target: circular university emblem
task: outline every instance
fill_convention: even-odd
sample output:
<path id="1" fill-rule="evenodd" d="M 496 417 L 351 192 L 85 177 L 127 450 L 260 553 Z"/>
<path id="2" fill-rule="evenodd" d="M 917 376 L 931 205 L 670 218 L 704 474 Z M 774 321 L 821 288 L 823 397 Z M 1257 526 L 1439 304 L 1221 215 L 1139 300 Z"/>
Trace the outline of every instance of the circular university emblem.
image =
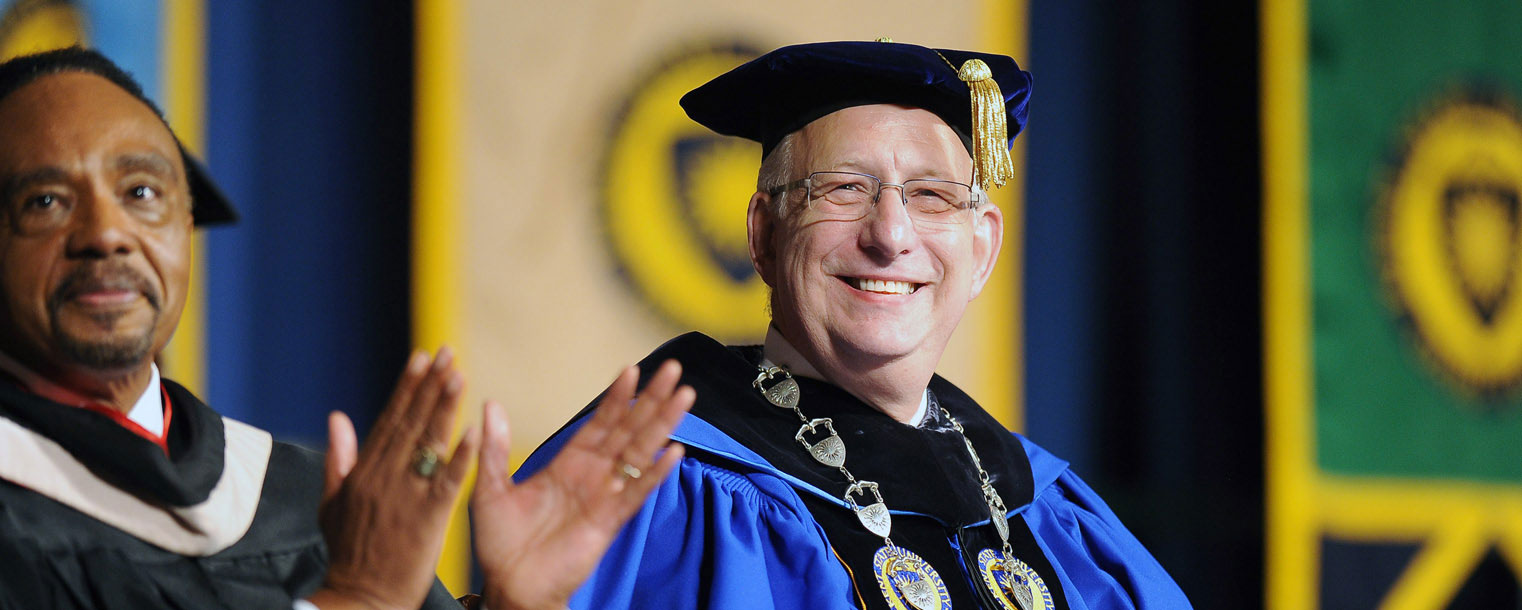
<path id="1" fill-rule="evenodd" d="M 951 610 L 951 599 L 943 581 L 935 570 L 918 555 L 904 548 L 889 544 L 879 549 L 874 556 L 874 570 L 881 592 L 891 608 L 895 610 Z"/>
<path id="2" fill-rule="evenodd" d="M 1053 597 L 1044 581 L 1034 569 L 1017 558 L 1004 556 L 1003 552 L 985 548 L 978 555 L 979 570 L 984 584 L 1004 610 L 1054 610 Z"/>
<path id="3" fill-rule="evenodd" d="M 766 286 L 750 266 L 746 234 L 746 209 L 756 184 L 761 149 L 756 143 L 716 134 L 690 120 L 677 103 L 681 95 L 759 54 L 745 48 L 699 48 L 680 53 L 640 80 L 616 121 L 603 169 L 602 202 L 604 224 L 611 250 L 625 277 L 653 308 L 679 327 L 700 329 L 723 340 L 759 340 L 767 325 Z"/>
<path id="4" fill-rule="evenodd" d="M 1445 99 L 1409 129 L 1404 153 L 1397 158 L 1378 201 L 1378 245 L 1383 274 L 1394 303 L 1429 359 L 1459 385 L 1482 396 L 1507 394 L 1522 381 L 1522 247 L 1522 223 L 1519 219 L 1519 202 L 1522 198 L 1522 121 L 1513 105 L 1498 96 L 1470 92 Z"/>

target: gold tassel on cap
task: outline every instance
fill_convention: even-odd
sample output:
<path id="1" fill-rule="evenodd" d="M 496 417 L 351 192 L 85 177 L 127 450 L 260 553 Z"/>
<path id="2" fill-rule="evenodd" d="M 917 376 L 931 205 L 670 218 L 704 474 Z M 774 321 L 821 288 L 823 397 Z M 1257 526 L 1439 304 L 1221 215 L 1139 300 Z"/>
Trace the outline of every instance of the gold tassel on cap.
<path id="1" fill-rule="evenodd" d="M 958 71 L 958 79 L 968 83 L 971 95 L 973 158 L 974 169 L 973 178 L 979 187 L 986 191 L 990 184 L 1001 188 L 1014 174 L 1013 163 L 1009 154 L 1004 98 L 986 63 L 979 59 L 970 59 L 964 63 Z"/>

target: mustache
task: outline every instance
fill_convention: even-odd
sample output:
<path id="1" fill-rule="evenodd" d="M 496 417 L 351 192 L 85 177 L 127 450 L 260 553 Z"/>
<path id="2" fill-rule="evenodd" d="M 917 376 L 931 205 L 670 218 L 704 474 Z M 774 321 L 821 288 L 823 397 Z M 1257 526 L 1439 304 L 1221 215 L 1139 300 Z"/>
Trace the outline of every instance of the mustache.
<path id="1" fill-rule="evenodd" d="M 120 261 L 91 263 L 80 265 L 66 274 L 48 297 L 49 310 L 56 310 L 65 302 L 85 293 L 105 291 L 132 291 L 142 294 L 153 309 L 157 311 L 161 309 L 162 296 L 155 285 L 143 274 L 125 263 Z"/>

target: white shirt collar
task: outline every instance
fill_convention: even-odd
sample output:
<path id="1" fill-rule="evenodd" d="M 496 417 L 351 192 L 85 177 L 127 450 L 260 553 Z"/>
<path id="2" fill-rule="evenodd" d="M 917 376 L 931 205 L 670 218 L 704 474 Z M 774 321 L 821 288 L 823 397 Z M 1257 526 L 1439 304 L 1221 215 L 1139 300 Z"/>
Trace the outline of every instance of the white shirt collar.
<path id="1" fill-rule="evenodd" d="M 774 326 L 769 325 L 763 348 L 763 356 L 766 362 L 787 368 L 791 374 L 828 382 L 808 361 L 802 354 L 787 341 Z M 907 424 L 918 427 L 923 421 L 928 411 L 928 389 L 922 395 L 917 409 Z"/>
<path id="2" fill-rule="evenodd" d="M 73 391 L 53 383 L 0 351 L 0 370 L 16 378 L 28 391 L 53 401 L 74 406 L 83 406 L 92 402 Z M 127 414 L 127 418 L 154 435 L 162 435 L 164 427 L 161 379 L 156 364 L 150 362 L 151 378 L 149 383 Z"/>
<path id="3" fill-rule="evenodd" d="M 164 410 L 163 405 L 160 374 L 156 364 L 150 363 L 151 371 L 151 377 L 150 382 L 127 415 L 128 419 L 139 425 L 146 431 L 156 436 L 162 436 L 164 429 Z"/>

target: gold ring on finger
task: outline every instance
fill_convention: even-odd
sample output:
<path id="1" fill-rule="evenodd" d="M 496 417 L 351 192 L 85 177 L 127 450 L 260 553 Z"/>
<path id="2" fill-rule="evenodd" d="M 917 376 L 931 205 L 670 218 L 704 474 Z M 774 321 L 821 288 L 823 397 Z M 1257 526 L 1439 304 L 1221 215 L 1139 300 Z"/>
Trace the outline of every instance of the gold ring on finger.
<path id="1" fill-rule="evenodd" d="M 627 479 L 634 480 L 640 479 L 643 473 L 640 469 L 627 462 L 621 462 L 618 470 L 621 475 Z"/>
<path id="2" fill-rule="evenodd" d="M 420 445 L 414 452 L 411 467 L 413 472 L 419 476 L 425 478 L 431 478 L 437 473 L 440 463 L 440 458 L 438 453 L 431 447 L 424 445 Z"/>

